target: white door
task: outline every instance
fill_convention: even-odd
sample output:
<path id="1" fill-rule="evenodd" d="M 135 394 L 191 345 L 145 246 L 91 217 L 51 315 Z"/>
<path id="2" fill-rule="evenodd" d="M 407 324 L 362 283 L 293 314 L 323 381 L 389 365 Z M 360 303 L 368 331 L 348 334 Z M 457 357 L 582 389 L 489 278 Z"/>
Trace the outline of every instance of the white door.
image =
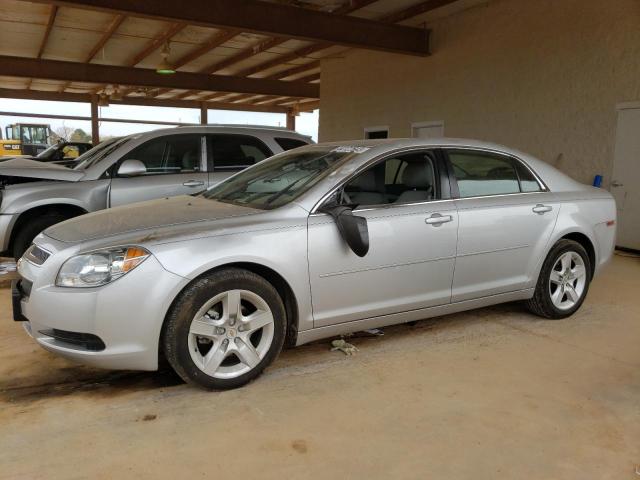
<path id="1" fill-rule="evenodd" d="M 421 122 L 419 123 L 412 123 L 412 137 L 417 138 L 440 138 L 444 136 L 444 122 Z"/>
<path id="2" fill-rule="evenodd" d="M 614 164 L 611 186 L 611 192 L 615 198 L 617 206 L 618 225 L 617 232 L 617 246 L 635 249 L 640 249 L 640 108 L 618 110 L 618 115 Z"/>

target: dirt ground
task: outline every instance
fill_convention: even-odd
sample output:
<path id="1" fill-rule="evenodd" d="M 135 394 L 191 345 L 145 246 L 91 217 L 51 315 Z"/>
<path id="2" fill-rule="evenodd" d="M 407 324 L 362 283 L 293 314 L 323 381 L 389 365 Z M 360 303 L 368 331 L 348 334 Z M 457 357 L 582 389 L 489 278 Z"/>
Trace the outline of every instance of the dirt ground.
<path id="1" fill-rule="evenodd" d="M 383 337 L 353 339 L 360 351 L 352 358 L 329 350 L 327 341 L 284 352 L 259 380 L 240 390 L 210 394 L 182 384 L 172 373 L 105 372 L 74 365 L 41 350 L 10 318 L 10 291 L 0 289 L 0 479 L 217 478 L 272 478 L 559 479 L 640 479 L 635 471 L 640 461 L 640 260 L 618 256 L 595 283 L 581 312 L 564 321 L 544 321 L 526 313 L 520 305 L 512 304 L 386 329 Z"/>

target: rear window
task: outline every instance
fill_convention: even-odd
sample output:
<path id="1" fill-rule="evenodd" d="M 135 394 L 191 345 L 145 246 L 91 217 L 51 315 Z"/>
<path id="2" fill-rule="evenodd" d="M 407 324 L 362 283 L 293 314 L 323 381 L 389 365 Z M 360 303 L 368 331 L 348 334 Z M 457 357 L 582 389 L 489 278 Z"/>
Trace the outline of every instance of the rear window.
<path id="1" fill-rule="evenodd" d="M 275 138 L 275 140 L 280 147 L 285 151 L 291 150 L 308 144 L 308 142 L 299 139 L 289 138 Z"/>
<path id="2" fill-rule="evenodd" d="M 541 187 L 530 171 L 513 158 L 493 153 L 468 150 L 452 150 L 448 152 L 450 162 L 453 168 L 461 198 L 470 197 L 541 191 Z"/>
<path id="3" fill-rule="evenodd" d="M 266 145 L 259 139 L 248 135 L 236 134 L 209 134 L 207 137 L 208 146 L 209 164 L 215 170 L 239 170 L 255 164 L 273 155 Z"/>

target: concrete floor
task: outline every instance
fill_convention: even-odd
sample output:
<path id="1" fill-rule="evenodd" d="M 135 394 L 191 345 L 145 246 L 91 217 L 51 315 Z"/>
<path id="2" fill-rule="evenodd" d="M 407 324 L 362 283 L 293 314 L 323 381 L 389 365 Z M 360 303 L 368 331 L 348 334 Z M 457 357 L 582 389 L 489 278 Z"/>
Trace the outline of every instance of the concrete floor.
<path id="1" fill-rule="evenodd" d="M 354 358 L 328 351 L 327 341 L 285 352 L 261 378 L 244 389 L 210 394 L 181 384 L 171 372 L 150 373 L 108 372 L 75 366 L 38 348 L 10 318 L 9 291 L 0 289 L 0 479 L 161 478 L 285 478 L 548 479 L 638 479 L 635 470 L 640 461 L 640 260 L 616 256 L 611 266 L 596 281 L 581 312 L 564 321 L 543 321 L 512 304 L 387 329 L 385 337 L 353 339 L 360 351 Z"/>

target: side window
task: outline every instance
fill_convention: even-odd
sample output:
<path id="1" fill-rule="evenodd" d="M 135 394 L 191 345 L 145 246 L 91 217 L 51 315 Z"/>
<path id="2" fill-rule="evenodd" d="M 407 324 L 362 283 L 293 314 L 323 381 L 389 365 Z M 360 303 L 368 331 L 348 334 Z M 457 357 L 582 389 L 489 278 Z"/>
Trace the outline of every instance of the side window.
<path id="1" fill-rule="evenodd" d="M 272 153 L 266 145 L 258 139 L 249 135 L 227 134 L 212 134 L 207 137 L 207 143 L 209 155 L 209 166 L 213 165 L 213 170 L 236 170 L 248 167 L 266 158 L 270 157 Z"/>
<path id="2" fill-rule="evenodd" d="M 152 139 L 134 149 L 123 157 L 120 162 L 131 159 L 139 160 L 145 165 L 148 175 L 161 174 L 191 173 L 200 171 L 201 147 L 201 136 L 192 134 L 185 134 L 181 135 L 174 135 Z"/>
<path id="3" fill-rule="evenodd" d="M 286 151 L 307 145 L 308 143 L 304 141 L 299 139 L 289 138 L 274 138 L 277 144 L 285 151 Z"/>
<path id="4" fill-rule="evenodd" d="M 514 160 L 510 158 L 490 153 L 463 150 L 457 151 L 453 150 L 448 152 L 449 157 L 457 182 L 461 198 L 469 197 L 516 193 L 520 193 L 519 179 Z"/>
<path id="5" fill-rule="evenodd" d="M 436 178 L 433 156 L 428 152 L 418 152 L 390 158 L 374 165 L 360 174 L 344 186 L 344 198 L 346 202 L 353 203 L 361 206 L 410 203 L 428 201 L 436 198 Z"/>

